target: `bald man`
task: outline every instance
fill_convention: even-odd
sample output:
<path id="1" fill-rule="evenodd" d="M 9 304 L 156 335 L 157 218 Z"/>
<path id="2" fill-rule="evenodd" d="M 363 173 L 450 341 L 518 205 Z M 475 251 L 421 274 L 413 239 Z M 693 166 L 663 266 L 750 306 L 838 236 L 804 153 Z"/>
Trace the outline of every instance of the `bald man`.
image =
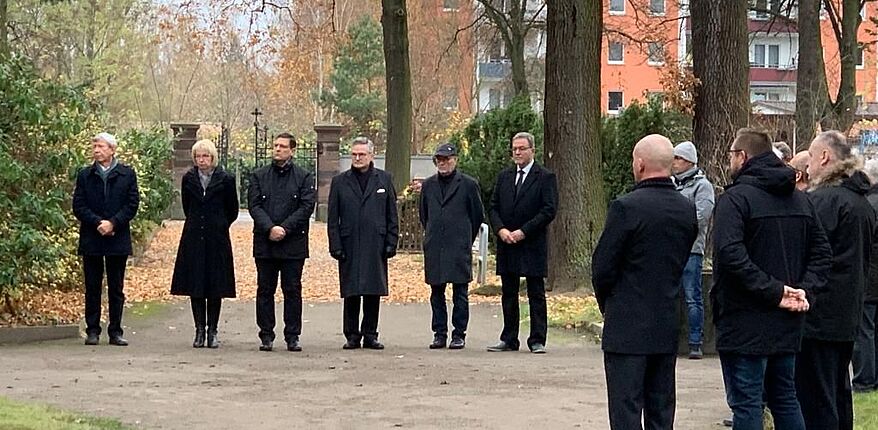
<path id="1" fill-rule="evenodd" d="M 676 190 L 670 176 L 674 154 L 671 142 L 662 135 L 648 135 L 638 142 L 633 152 L 632 170 L 636 183 L 633 191 L 613 201 L 610 205 L 606 225 L 592 259 L 592 281 L 596 297 L 605 322 L 602 340 L 609 405 L 609 420 L 611 429 L 641 429 L 641 420 L 648 429 L 673 429 L 675 405 L 675 367 L 679 330 L 678 309 L 681 291 L 680 280 L 691 249 L 698 233 L 695 205 Z"/>
<path id="2" fill-rule="evenodd" d="M 793 168 L 796 172 L 795 181 L 796 190 L 805 191 L 809 188 L 809 181 L 808 166 L 810 159 L 810 153 L 806 150 L 798 153 L 789 161 L 789 166 Z"/>

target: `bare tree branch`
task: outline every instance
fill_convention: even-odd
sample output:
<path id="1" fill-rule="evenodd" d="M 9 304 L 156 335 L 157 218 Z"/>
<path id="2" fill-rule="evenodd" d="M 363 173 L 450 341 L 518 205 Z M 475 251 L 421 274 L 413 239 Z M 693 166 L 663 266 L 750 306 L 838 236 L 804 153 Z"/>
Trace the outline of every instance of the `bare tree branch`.
<path id="1" fill-rule="evenodd" d="M 438 71 L 442 61 L 449 52 L 452 46 L 457 43 L 459 34 L 472 28 L 485 18 L 485 13 L 484 11 L 467 26 L 461 28 L 457 28 L 451 40 L 437 60 L 436 67 L 434 70 L 434 72 Z"/>

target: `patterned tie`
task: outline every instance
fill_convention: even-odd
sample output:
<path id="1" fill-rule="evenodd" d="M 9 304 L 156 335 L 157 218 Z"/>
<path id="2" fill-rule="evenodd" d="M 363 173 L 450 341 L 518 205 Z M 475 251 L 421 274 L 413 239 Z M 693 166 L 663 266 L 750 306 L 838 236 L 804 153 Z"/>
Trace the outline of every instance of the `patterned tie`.
<path id="1" fill-rule="evenodd" d="M 524 175 L 525 173 L 523 169 L 519 169 L 517 179 L 515 183 L 515 196 L 517 197 L 523 181 Z"/>

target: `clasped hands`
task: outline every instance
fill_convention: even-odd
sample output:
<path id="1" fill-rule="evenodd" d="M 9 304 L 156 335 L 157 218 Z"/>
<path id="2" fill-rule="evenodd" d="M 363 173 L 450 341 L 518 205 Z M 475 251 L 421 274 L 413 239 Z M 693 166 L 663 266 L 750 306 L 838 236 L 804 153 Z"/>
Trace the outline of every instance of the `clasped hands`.
<path id="1" fill-rule="evenodd" d="M 784 292 L 781 300 L 778 306 L 781 308 L 794 312 L 808 312 L 810 305 L 806 297 L 806 293 L 804 290 L 791 287 L 784 285 Z"/>
<path id="2" fill-rule="evenodd" d="M 272 241 L 279 241 L 283 239 L 286 235 L 286 231 L 283 227 L 279 226 L 275 226 L 270 229 L 269 239 Z"/>
<path id="3" fill-rule="evenodd" d="M 101 220 L 97 227 L 97 231 L 103 236 L 110 236 L 114 235 L 114 227 L 113 223 L 108 220 Z"/>
<path id="4" fill-rule="evenodd" d="M 511 232 L 505 228 L 499 229 L 498 235 L 503 242 L 509 244 L 514 244 L 521 241 L 525 239 L 525 235 L 522 230 L 519 229 Z"/>

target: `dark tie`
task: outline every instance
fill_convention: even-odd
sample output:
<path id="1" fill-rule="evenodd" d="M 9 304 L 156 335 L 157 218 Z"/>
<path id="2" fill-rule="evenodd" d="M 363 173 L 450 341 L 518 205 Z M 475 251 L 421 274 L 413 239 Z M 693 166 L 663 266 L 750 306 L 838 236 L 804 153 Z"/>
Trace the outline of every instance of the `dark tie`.
<path id="1" fill-rule="evenodd" d="M 525 173 L 523 169 L 519 169 L 517 179 L 515 183 L 515 196 L 517 197 L 523 181 L 524 175 Z"/>

